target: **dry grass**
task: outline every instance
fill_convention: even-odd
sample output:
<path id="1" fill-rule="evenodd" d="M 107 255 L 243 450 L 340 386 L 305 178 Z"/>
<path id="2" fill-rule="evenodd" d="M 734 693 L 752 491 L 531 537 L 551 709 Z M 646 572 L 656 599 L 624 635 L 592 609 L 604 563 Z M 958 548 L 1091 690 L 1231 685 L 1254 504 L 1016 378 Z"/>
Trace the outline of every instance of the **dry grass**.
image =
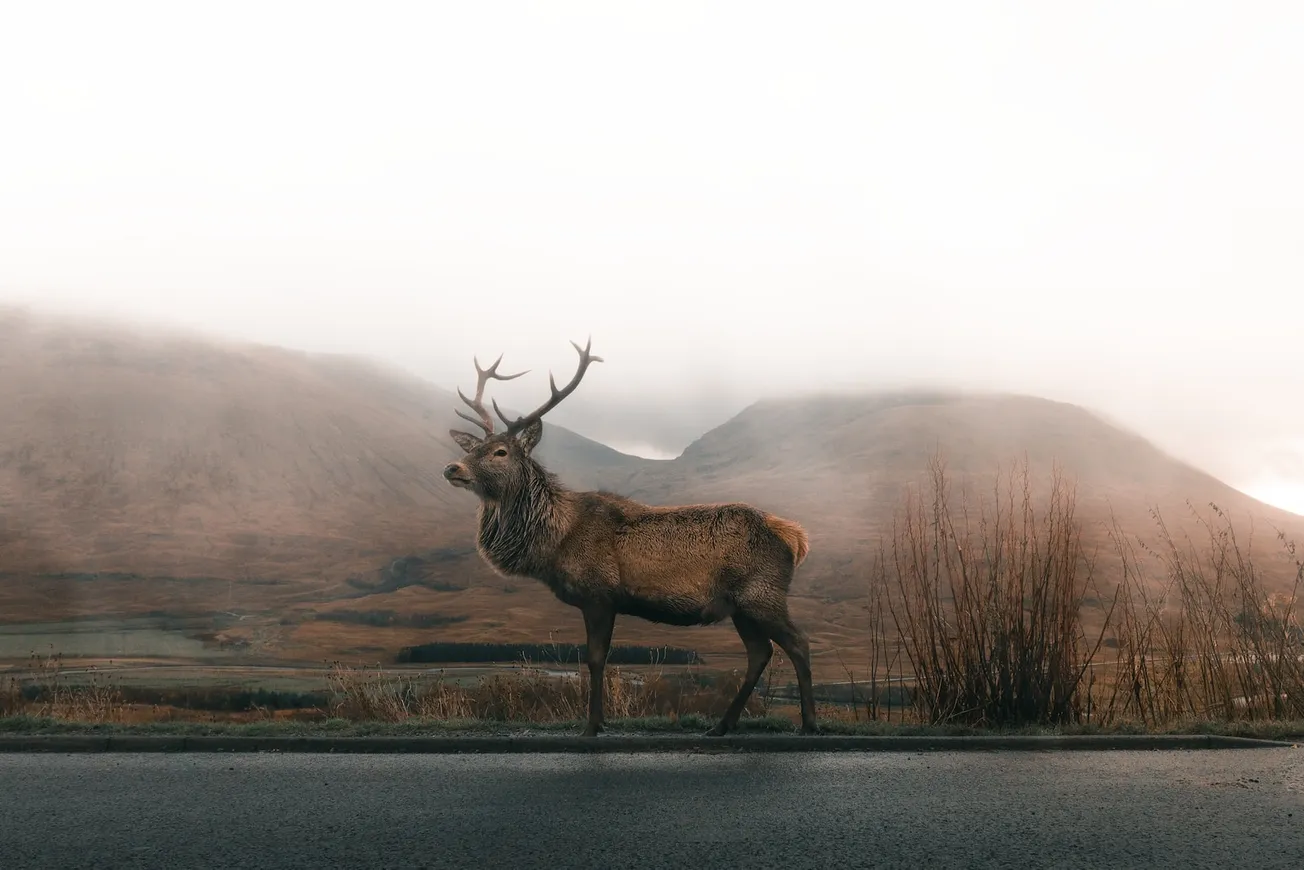
<path id="1" fill-rule="evenodd" d="M 469 687 L 437 675 L 400 676 L 376 669 L 350 667 L 336 662 L 329 675 L 332 699 L 329 712 L 333 718 L 362 721 L 401 721 L 412 718 L 427 719 L 538 722 L 565 722 L 585 718 L 588 701 L 588 679 L 581 669 L 574 672 L 574 678 L 553 676 L 526 664 L 506 673 L 492 675 Z M 738 688 L 740 677 L 736 672 L 704 685 L 690 673 L 668 676 L 655 668 L 635 675 L 610 666 L 605 671 L 605 709 L 608 720 L 665 716 L 673 719 L 688 715 L 720 715 Z M 752 697 L 747 713 L 762 713 L 766 705 L 760 697 Z"/>
<path id="2" fill-rule="evenodd" d="M 282 719 L 381 722 L 473 720 L 495 722 L 552 723 L 582 720 L 588 704 L 588 681 L 581 668 L 559 677 L 526 663 L 468 686 L 439 674 L 392 672 L 381 668 L 333 663 L 327 675 L 328 701 L 323 708 L 296 710 L 207 711 L 189 710 L 166 704 L 129 703 L 117 686 L 92 674 L 89 683 L 73 684 L 64 673 L 60 655 L 33 657 L 30 669 L 22 676 L 7 676 L 0 685 L 0 717 L 19 717 L 97 723 L 182 721 L 241 722 Z M 609 719 L 665 718 L 673 722 L 681 717 L 720 716 L 738 689 L 741 674 L 702 675 L 687 671 L 669 675 L 654 668 L 632 673 L 609 665 L 605 675 L 606 712 Z M 754 694 L 745 712 L 763 716 L 781 705 Z"/>
<path id="3" fill-rule="evenodd" d="M 0 686 L 0 716 L 26 716 L 87 722 L 123 722 L 123 713 L 126 708 L 121 692 L 110 680 L 92 672 L 88 682 L 74 685 L 65 677 L 62 656 L 53 652 L 47 656 L 33 655 L 29 663 L 28 674 L 22 679 L 8 675 Z"/>

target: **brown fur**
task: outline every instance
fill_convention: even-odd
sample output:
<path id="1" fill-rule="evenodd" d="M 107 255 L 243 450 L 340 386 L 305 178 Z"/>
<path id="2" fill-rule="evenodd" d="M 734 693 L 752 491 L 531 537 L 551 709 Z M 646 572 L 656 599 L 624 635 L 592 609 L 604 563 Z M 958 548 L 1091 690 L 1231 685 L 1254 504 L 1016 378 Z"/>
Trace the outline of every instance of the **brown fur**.
<path id="1" fill-rule="evenodd" d="M 805 531 L 798 523 L 767 513 L 764 518 L 767 524 L 788 546 L 794 554 L 794 568 L 799 566 L 804 560 L 809 551 L 809 540 Z"/>
<path id="2" fill-rule="evenodd" d="M 602 726 L 602 676 L 617 614 L 625 614 L 668 625 L 707 625 L 731 618 L 748 652 L 748 671 L 739 692 L 711 734 L 722 734 L 735 727 L 744 705 L 772 655 L 772 642 L 780 644 L 794 664 L 801 698 L 802 731 L 816 731 L 807 637 L 790 619 L 787 598 L 794 571 L 810 551 L 807 535 L 799 524 L 742 503 L 652 506 L 609 492 L 570 491 L 530 456 L 543 434 L 538 413 L 496 435 L 480 401 L 489 372 L 483 373 L 476 400 L 463 399 L 482 415 L 485 438 L 452 429 L 450 433 L 467 455 L 444 469 L 445 476 L 454 486 L 469 489 L 480 498 L 477 548 L 484 559 L 501 575 L 530 577 L 546 584 L 558 599 L 581 610 L 586 626 L 591 705 L 585 735 L 595 735 Z M 553 406 L 567 393 L 554 390 Z"/>

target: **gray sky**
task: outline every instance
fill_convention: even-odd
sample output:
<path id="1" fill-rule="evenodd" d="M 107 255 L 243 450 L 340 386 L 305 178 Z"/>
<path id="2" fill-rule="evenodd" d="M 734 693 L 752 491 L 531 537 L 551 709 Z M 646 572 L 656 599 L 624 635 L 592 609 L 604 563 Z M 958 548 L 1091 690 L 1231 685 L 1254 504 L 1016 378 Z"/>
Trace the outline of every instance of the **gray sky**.
<path id="1" fill-rule="evenodd" d="M 379 355 L 448 386 L 469 383 L 471 354 L 535 371 L 498 394 L 520 406 L 538 401 L 549 366 L 568 377 L 574 356 L 567 340 L 593 334 L 595 351 L 607 358 L 556 420 L 625 447 L 671 451 L 760 395 L 805 389 L 927 382 L 1023 390 L 1095 406 L 1251 493 L 1304 512 L 1304 243 L 1304 114 L 1297 109 L 1304 72 L 1304 5 L 1296 3 L 519 3 L 365 4 L 341 13 L 310 3 L 11 4 L 0 36 L 0 299 L 130 316 L 276 344 Z"/>

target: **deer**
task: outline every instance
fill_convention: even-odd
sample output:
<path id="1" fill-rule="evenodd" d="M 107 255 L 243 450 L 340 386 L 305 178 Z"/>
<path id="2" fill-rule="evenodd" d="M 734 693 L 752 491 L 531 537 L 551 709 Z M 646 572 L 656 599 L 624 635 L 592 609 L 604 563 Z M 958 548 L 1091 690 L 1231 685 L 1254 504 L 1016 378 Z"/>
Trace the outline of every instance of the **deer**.
<path id="1" fill-rule="evenodd" d="M 450 428 L 451 438 L 466 455 L 442 469 L 447 483 L 478 496 L 477 553 L 499 576 L 529 578 L 545 584 L 558 600 L 579 610 L 584 620 L 589 691 L 584 737 L 595 737 L 604 727 L 604 671 L 618 614 L 660 624 L 681 626 L 712 625 L 730 618 L 745 648 L 748 663 L 741 687 L 708 736 L 722 736 L 734 729 L 777 644 L 793 664 L 799 687 L 802 734 L 818 733 L 814 706 L 808 637 L 790 618 L 787 595 L 796 570 L 809 553 L 809 538 L 800 524 L 744 503 L 652 506 L 609 491 L 577 491 L 569 488 L 531 456 L 543 437 L 542 418 L 575 391 L 592 363 L 605 361 L 591 353 L 591 335 L 584 349 L 571 340 L 580 360 L 572 380 L 560 390 L 549 371 L 550 398 L 534 411 L 510 421 L 493 399 L 493 409 L 506 428 L 498 433 L 482 399 L 489 380 L 508 381 L 529 373 L 499 374 L 502 355 L 486 369 L 473 357 L 478 385 L 473 399 L 456 390 L 478 419 L 457 408 L 457 415 L 484 430 L 481 435 Z"/>

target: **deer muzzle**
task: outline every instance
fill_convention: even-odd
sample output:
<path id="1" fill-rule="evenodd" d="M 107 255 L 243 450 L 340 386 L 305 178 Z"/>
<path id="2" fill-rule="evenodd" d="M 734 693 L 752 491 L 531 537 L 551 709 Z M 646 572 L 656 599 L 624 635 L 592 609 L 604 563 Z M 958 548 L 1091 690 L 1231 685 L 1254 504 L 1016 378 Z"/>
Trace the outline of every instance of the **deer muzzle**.
<path id="1" fill-rule="evenodd" d="M 451 463 L 444 467 L 443 473 L 444 477 L 455 487 L 469 488 L 473 482 L 466 470 L 460 463 Z"/>

